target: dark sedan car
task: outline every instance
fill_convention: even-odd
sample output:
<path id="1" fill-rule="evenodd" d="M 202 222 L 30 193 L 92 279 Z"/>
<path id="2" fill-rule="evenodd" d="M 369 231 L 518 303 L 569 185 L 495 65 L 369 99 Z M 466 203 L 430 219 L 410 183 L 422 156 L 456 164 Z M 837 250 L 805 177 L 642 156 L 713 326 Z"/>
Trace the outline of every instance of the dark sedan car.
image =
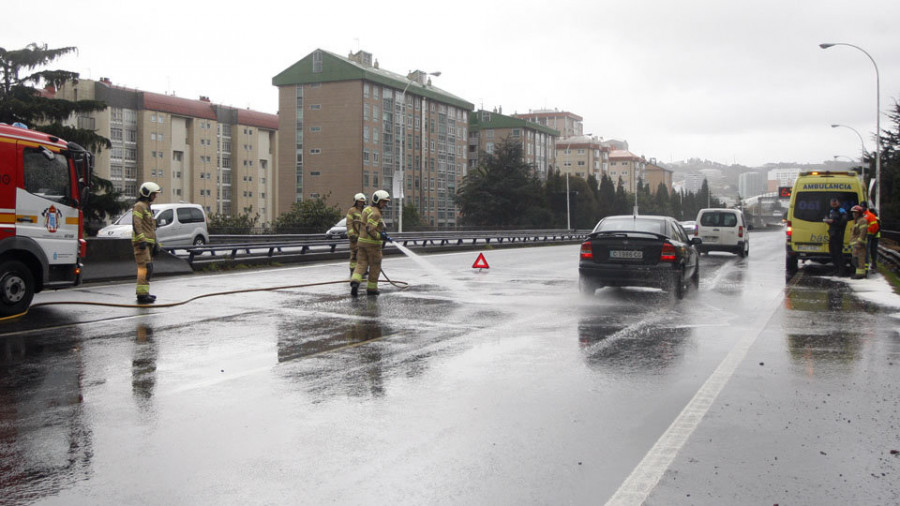
<path id="1" fill-rule="evenodd" d="M 678 299 L 683 297 L 689 282 L 695 286 L 699 286 L 699 255 L 695 245 L 702 243 L 699 238 L 687 236 L 678 221 L 669 216 L 610 216 L 600 221 L 581 245 L 579 268 L 579 287 L 584 294 L 593 294 L 596 289 L 606 286 L 631 286 L 654 287 L 673 292 Z"/>

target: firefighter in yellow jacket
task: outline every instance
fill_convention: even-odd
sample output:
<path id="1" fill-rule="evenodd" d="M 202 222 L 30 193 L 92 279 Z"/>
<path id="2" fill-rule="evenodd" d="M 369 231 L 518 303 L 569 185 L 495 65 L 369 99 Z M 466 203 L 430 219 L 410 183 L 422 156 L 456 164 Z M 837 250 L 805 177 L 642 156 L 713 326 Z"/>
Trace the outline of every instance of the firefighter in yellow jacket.
<path id="1" fill-rule="evenodd" d="M 348 211 L 346 215 L 346 224 L 350 250 L 350 275 L 352 276 L 358 261 L 358 245 L 359 231 L 362 226 L 362 215 L 367 199 L 365 193 L 357 193 L 354 197 L 354 204 Z"/>
<path id="2" fill-rule="evenodd" d="M 855 273 L 852 279 L 861 279 L 866 277 L 866 251 L 868 228 L 868 223 L 865 217 L 864 210 L 860 205 L 856 205 L 851 208 L 852 215 L 850 244 L 853 262 L 855 265 Z"/>
<path id="3" fill-rule="evenodd" d="M 137 284 L 136 288 L 137 302 L 141 304 L 153 303 L 157 297 L 149 293 L 149 285 L 153 270 L 152 260 L 158 251 L 159 245 L 156 239 L 156 223 L 150 205 L 157 197 L 161 190 L 160 186 L 152 182 L 146 182 L 139 188 L 139 197 L 132 210 L 132 219 L 133 229 L 132 240 L 134 255 L 137 266 Z"/>
<path id="4" fill-rule="evenodd" d="M 358 248 L 358 261 L 354 272 L 351 278 L 351 295 L 356 296 L 364 274 L 368 268 L 367 295 L 378 295 L 378 280 L 381 271 L 382 249 L 385 242 L 391 241 L 390 237 L 384 232 L 385 226 L 380 210 L 391 201 L 388 191 L 378 190 L 372 194 L 372 203 L 362 211 L 362 225 L 359 231 Z"/>

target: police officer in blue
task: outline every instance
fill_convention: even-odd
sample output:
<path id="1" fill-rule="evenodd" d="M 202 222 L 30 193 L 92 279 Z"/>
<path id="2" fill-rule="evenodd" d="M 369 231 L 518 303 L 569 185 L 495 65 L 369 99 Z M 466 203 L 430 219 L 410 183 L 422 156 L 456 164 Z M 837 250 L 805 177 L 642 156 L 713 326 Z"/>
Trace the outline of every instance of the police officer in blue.
<path id="1" fill-rule="evenodd" d="M 831 256 L 834 267 L 834 274 L 840 276 L 850 275 L 846 270 L 845 260 L 843 254 L 844 236 L 848 219 L 846 210 L 840 206 L 840 202 L 838 198 L 832 198 L 830 202 L 830 208 L 823 221 L 829 225 L 829 252 Z"/>

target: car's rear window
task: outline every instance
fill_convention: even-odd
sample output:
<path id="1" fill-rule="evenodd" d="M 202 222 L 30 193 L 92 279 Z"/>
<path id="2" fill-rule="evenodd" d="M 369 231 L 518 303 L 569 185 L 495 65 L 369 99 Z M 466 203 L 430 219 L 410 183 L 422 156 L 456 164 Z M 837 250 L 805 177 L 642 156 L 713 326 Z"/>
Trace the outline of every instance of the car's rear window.
<path id="1" fill-rule="evenodd" d="M 793 218 L 798 220 L 811 221 L 815 222 L 820 221 L 825 218 L 830 208 L 830 202 L 832 198 L 837 198 L 840 202 L 840 206 L 848 212 L 853 206 L 857 204 L 857 194 L 854 192 L 823 192 L 801 191 L 794 194 L 794 203 Z"/>
<path id="2" fill-rule="evenodd" d="M 597 226 L 594 231 L 636 231 L 647 232 L 666 235 L 665 226 L 665 222 L 657 219 L 647 219 L 629 217 L 625 218 L 608 218 L 600 222 Z"/>
<path id="3" fill-rule="evenodd" d="M 737 217 L 734 213 L 728 212 L 719 212 L 713 211 L 711 212 L 706 212 L 701 215 L 700 225 L 705 226 L 733 227 L 737 225 Z"/>

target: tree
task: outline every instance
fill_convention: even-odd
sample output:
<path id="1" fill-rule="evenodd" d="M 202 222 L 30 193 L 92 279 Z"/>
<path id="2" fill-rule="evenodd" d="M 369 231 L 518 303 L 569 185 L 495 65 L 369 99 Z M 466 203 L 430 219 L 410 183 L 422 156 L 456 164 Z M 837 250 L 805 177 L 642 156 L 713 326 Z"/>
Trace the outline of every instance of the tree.
<path id="1" fill-rule="evenodd" d="M 337 207 L 328 205 L 327 200 L 330 194 L 320 198 L 315 198 L 293 203 L 289 211 L 278 216 L 274 222 L 275 233 L 314 233 L 323 232 L 333 225 L 343 217 L 342 212 Z"/>
<path id="2" fill-rule="evenodd" d="M 105 179 L 94 176 L 92 178 L 92 188 L 83 207 L 83 211 L 86 233 L 89 236 L 95 236 L 107 218 L 114 218 L 120 214 L 130 206 L 120 198 L 121 193 L 116 191 L 112 183 Z"/>
<path id="3" fill-rule="evenodd" d="M 42 96 L 40 90 L 46 88 L 56 89 L 69 81 L 77 81 L 79 73 L 62 70 L 35 70 L 45 66 L 63 56 L 78 51 L 75 47 L 51 49 L 45 44 L 32 43 L 22 49 L 14 50 L 0 49 L 0 121 L 11 124 L 19 122 L 31 127 L 39 124 L 41 130 L 82 146 L 94 152 L 111 147 L 110 141 L 92 131 L 63 125 L 73 114 L 93 112 L 106 109 L 106 104 L 101 101 L 88 100 L 70 101 Z"/>
<path id="4" fill-rule="evenodd" d="M 77 81 L 79 73 L 62 70 L 35 70 L 45 66 L 63 56 L 77 51 L 76 47 L 67 47 L 51 49 L 45 44 L 32 43 L 22 49 L 10 50 L 0 47 L 0 122 L 10 123 L 22 123 L 29 127 L 39 126 L 40 130 L 77 144 L 97 153 L 111 147 L 111 142 L 93 131 L 64 125 L 74 114 L 105 110 L 105 102 L 89 100 L 70 101 L 42 96 L 40 90 L 46 87 L 56 89 L 68 81 Z M 82 206 L 89 233 L 95 232 L 93 225 L 120 213 L 127 205 L 122 202 L 122 195 L 111 182 L 93 175 L 91 194 Z"/>
<path id="5" fill-rule="evenodd" d="M 884 130 L 881 136 L 881 166 L 880 185 L 881 207 L 878 211 L 884 228 L 884 222 L 892 222 L 895 226 L 900 214 L 900 103 L 895 102 L 893 111 L 888 114 L 894 125 L 894 131 Z M 874 171 L 867 171 L 873 174 Z M 874 197 L 869 197 L 874 201 Z"/>
<path id="6" fill-rule="evenodd" d="M 665 183 L 661 182 L 658 185 L 654 199 L 654 203 L 657 210 L 655 211 L 659 214 L 667 216 L 674 216 L 669 190 Z"/>
<path id="7" fill-rule="evenodd" d="M 607 216 L 615 214 L 615 209 L 616 187 L 610 176 L 604 173 L 601 178 L 599 191 L 598 194 L 598 219 L 601 219 Z"/>
<path id="8" fill-rule="evenodd" d="M 548 217 L 541 183 L 534 174 L 531 166 L 524 161 L 522 144 L 516 140 L 507 138 L 494 145 L 494 153 L 481 153 L 485 161 L 466 175 L 454 198 L 461 211 L 461 222 L 466 225 L 485 227 L 513 228 L 543 226 Z"/>
<path id="9" fill-rule="evenodd" d="M 613 214 L 631 214 L 633 210 L 631 206 L 628 192 L 625 189 L 625 184 L 622 178 L 620 176 L 616 188 L 613 210 Z"/>
<path id="10" fill-rule="evenodd" d="M 252 211 L 252 205 L 248 211 L 237 216 L 230 217 L 226 215 L 218 213 L 212 213 L 208 218 L 208 227 L 210 234 L 251 234 L 256 227 L 260 218 L 258 212 L 251 216 Z"/>
<path id="11" fill-rule="evenodd" d="M 418 227 L 422 227 L 423 223 L 417 207 L 412 203 L 405 202 L 403 206 L 403 212 L 404 230 L 412 230 Z"/>

